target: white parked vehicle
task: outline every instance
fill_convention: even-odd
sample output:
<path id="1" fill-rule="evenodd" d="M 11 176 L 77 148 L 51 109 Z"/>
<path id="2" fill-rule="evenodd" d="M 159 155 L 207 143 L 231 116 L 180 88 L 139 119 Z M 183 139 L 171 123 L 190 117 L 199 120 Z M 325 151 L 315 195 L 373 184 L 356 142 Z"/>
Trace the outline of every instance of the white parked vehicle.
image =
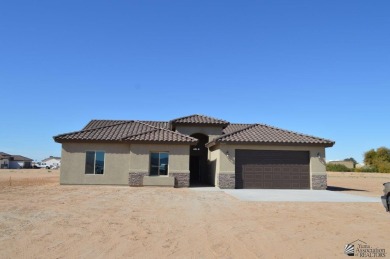
<path id="1" fill-rule="evenodd" d="M 59 169 L 59 165 L 57 164 L 58 165 L 53 165 L 49 168 L 54 169 Z"/>
<path id="2" fill-rule="evenodd" d="M 50 169 L 51 167 L 51 166 L 43 162 L 36 162 L 34 166 L 34 168 L 43 168 Z"/>
<path id="3" fill-rule="evenodd" d="M 41 163 L 45 163 L 50 169 L 58 169 L 60 167 L 61 161 L 61 157 L 59 157 L 51 156 L 47 158 L 42 160 Z"/>

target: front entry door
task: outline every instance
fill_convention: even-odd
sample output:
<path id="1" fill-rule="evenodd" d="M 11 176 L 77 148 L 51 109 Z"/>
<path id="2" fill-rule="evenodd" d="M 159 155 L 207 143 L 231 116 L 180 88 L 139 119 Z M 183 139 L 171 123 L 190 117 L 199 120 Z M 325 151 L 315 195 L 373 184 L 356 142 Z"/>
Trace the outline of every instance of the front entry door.
<path id="1" fill-rule="evenodd" d="M 191 183 L 199 183 L 200 181 L 200 167 L 199 163 L 200 161 L 199 156 L 190 156 L 190 179 Z"/>
<path id="2" fill-rule="evenodd" d="M 207 135 L 199 134 L 201 133 L 197 133 L 190 136 L 198 139 L 198 143 L 195 145 L 190 147 L 190 166 L 189 164 L 190 172 L 190 183 L 197 185 L 198 184 L 205 185 L 203 184 L 208 184 L 208 162 L 207 164 L 208 156 L 208 148 L 205 146 L 209 139 Z"/>

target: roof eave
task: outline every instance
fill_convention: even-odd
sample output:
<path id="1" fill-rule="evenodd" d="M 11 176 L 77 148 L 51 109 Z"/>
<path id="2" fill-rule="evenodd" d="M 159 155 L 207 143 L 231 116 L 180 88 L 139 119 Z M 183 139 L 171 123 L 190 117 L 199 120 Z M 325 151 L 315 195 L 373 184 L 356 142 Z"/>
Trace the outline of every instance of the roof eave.
<path id="1" fill-rule="evenodd" d="M 123 141 L 115 140 L 105 140 L 87 139 L 54 139 L 56 143 L 120 143 Z"/>
<path id="2" fill-rule="evenodd" d="M 184 145 L 194 145 L 198 142 L 196 141 L 168 141 L 148 140 L 89 140 L 71 139 L 55 140 L 55 142 L 60 143 L 105 143 L 103 144 L 112 143 L 116 143 L 129 144 L 133 143 L 154 144 L 165 144 Z"/>
<path id="3" fill-rule="evenodd" d="M 123 143 L 136 144 L 162 144 L 179 145 L 194 145 L 198 142 L 182 141 L 161 141 L 153 140 L 155 141 L 147 140 L 125 140 L 121 142 Z"/>
<path id="4" fill-rule="evenodd" d="M 218 143 L 214 140 L 210 142 L 205 144 L 205 147 L 208 148 L 209 148 L 217 144 Z"/>
<path id="5" fill-rule="evenodd" d="M 266 145 L 285 146 L 315 146 L 328 147 L 332 147 L 335 143 L 336 142 L 324 143 L 303 143 L 283 142 L 265 142 L 237 141 L 215 141 L 215 140 L 210 142 L 205 145 L 208 148 L 212 147 L 218 144 L 222 144 L 239 145 Z"/>

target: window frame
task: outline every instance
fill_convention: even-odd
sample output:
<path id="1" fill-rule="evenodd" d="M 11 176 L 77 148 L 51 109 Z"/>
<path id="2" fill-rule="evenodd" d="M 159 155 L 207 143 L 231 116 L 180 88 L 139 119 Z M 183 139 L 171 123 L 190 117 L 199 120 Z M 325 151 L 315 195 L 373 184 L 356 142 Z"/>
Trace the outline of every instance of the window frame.
<path id="1" fill-rule="evenodd" d="M 149 158 L 149 176 L 156 177 L 168 177 L 169 175 L 169 152 L 167 151 L 150 151 Z M 167 154 L 168 157 L 167 172 L 166 174 L 160 174 L 160 154 L 162 153 Z M 157 153 L 159 155 L 158 162 L 159 166 L 158 167 L 158 174 L 156 175 L 151 175 L 152 167 L 152 155 L 153 153 Z"/>
<path id="2" fill-rule="evenodd" d="M 85 153 L 85 167 L 86 167 L 87 159 L 87 152 L 94 152 L 94 161 L 93 165 L 94 165 L 93 169 L 93 173 L 86 173 L 86 168 L 84 170 L 84 175 L 103 175 L 105 174 L 106 158 L 106 152 L 103 150 L 86 150 Z M 103 173 L 101 174 L 97 174 L 96 171 L 96 154 L 97 152 L 101 152 L 104 153 L 103 168 Z"/>

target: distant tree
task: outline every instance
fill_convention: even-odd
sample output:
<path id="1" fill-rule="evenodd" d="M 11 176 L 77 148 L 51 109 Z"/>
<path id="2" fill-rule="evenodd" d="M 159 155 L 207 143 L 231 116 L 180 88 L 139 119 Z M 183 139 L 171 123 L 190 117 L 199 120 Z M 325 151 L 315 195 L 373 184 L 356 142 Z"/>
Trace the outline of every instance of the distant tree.
<path id="1" fill-rule="evenodd" d="M 370 150 L 366 152 L 365 151 L 364 158 L 364 162 L 366 165 L 370 165 L 370 166 L 374 165 L 374 161 L 376 157 L 377 154 L 375 150 L 373 149 Z"/>
<path id="2" fill-rule="evenodd" d="M 373 167 L 377 168 L 379 172 L 384 173 L 390 173 L 390 149 L 385 147 L 381 147 L 376 150 L 372 149 L 368 151 L 364 154 L 364 160 L 365 164 Z"/>
<path id="3" fill-rule="evenodd" d="M 389 149 L 385 147 L 382 147 L 378 148 L 376 152 L 378 154 L 376 155 L 378 160 L 384 162 L 390 162 L 390 149 Z"/>

